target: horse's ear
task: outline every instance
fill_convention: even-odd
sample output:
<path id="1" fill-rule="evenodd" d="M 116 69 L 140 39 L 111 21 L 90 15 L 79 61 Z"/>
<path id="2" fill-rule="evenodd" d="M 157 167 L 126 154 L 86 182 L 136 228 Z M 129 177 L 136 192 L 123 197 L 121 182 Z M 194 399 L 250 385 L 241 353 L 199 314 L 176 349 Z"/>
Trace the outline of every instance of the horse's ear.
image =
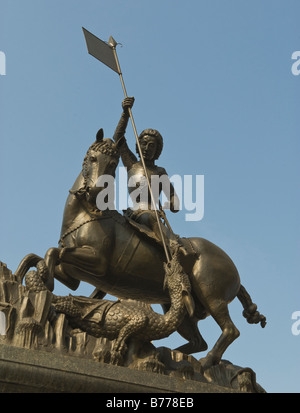
<path id="1" fill-rule="evenodd" d="M 96 138 L 97 142 L 101 142 L 103 140 L 104 134 L 102 127 L 101 130 L 100 128 L 96 135 Z"/>

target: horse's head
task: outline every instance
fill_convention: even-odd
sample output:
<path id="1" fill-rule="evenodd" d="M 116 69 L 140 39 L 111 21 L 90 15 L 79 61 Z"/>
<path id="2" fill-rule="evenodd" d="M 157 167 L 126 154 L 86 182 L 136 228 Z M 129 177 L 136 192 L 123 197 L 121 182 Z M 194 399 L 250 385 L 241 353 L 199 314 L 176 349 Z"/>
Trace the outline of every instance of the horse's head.
<path id="1" fill-rule="evenodd" d="M 83 162 L 82 173 L 84 180 L 83 186 L 80 190 L 82 195 L 85 194 L 87 201 L 94 202 L 98 193 L 104 188 L 97 186 L 97 182 L 98 178 L 103 175 L 109 175 L 115 177 L 115 173 L 119 160 L 119 151 L 118 146 L 112 139 L 103 139 L 103 129 L 100 129 L 96 136 L 96 140 L 90 147 L 87 152 Z"/>

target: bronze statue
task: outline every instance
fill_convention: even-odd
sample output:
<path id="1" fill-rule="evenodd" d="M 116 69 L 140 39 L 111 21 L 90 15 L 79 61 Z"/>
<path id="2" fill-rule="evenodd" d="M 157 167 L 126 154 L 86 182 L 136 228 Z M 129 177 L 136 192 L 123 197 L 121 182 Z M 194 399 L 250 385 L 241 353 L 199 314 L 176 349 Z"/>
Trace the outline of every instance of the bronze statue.
<path id="1" fill-rule="evenodd" d="M 82 280 L 95 286 L 102 294 L 98 293 L 97 298 L 103 298 L 106 292 L 122 299 L 134 299 L 149 303 L 161 303 L 167 311 L 170 306 L 170 296 L 163 287 L 165 274 L 164 267 L 166 260 L 162 247 L 145 232 L 140 231 L 125 217 L 113 210 L 99 211 L 95 203 L 97 195 L 103 188 L 96 186 L 97 178 L 104 174 L 114 175 L 119 161 L 121 142 L 103 138 L 103 130 L 99 129 L 96 140 L 89 149 L 84 159 L 83 166 L 70 192 L 65 206 L 59 248 L 49 248 L 44 258 L 48 273 L 46 285 L 52 291 L 54 277 L 75 291 Z M 229 345 L 239 336 L 239 332 L 229 316 L 228 304 L 237 296 L 244 308 L 244 315 L 249 323 L 260 323 L 263 328 L 266 323 L 265 317 L 258 312 L 249 295 L 241 284 L 238 272 L 233 262 L 225 252 L 209 241 L 202 238 L 184 238 L 179 241 L 190 254 L 181 254 L 180 261 L 184 271 L 188 274 L 192 289 L 191 294 L 195 304 L 195 311 L 191 317 L 188 313 L 176 330 L 189 342 L 178 349 L 186 354 L 207 350 L 207 345 L 197 327 L 197 321 L 211 315 L 222 329 L 221 336 L 203 361 L 204 369 L 219 363 L 223 354 Z M 36 265 L 42 258 L 30 253 L 21 262 L 16 272 L 16 276 L 23 277 L 31 266 Z"/>
<path id="2" fill-rule="evenodd" d="M 119 74 L 125 97 L 122 103 L 123 111 L 112 139 L 104 139 L 103 128 L 97 132 L 95 141 L 89 148 L 84 158 L 81 170 L 69 193 L 65 206 L 58 247 L 50 247 L 43 258 L 33 253 L 23 258 L 14 274 L 0 260 L 0 340 L 3 389 L 18 389 L 18 383 L 31 390 L 33 377 L 40 391 L 55 389 L 65 391 L 73 386 L 65 387 L 65 377 L 72 375 L 76 390 L 100 391 L 113 388 L 107 384 L 107 377 L 96 374 L 97 367 L 79 360 L 74 361 L 74 357 L 125 366 L 129 379 L 125 381 L 125 388 L 148 388 L 134 384 L 128 369 L 143 370 L 198 382 L 196 386 L 184 381 L 183 391 L 213 391 L 212 383 L 225 391 L 264 392 L 256 383 L 255 374 L 251 369 L 232 365 L 222 359 L 223 354 L 240 333 L 229 316 L 228 305 L 236 296 L 243 306 L 243 314 L 249 323 L 266 325 L 266 318 L 259 313 L 249 294 L 241 284 L 238 272 L 230 257 L 221 249 L 206 239 L 197 237 L 181 238 L 172 231 L 164 210 L 169 209 L 173 212 L 179 211 L 179 200 L 164 168 L 156 165 L 163 147 L 163 138 L 156 129 L 146 129 L 138 136 L 132 113 L 134 98 L 128 98 L 116 52 L 117 42 L 111 37 L 107 44 L 84 29 L 89 53 Z M 115 210 L 113 197 L 107 202 L 109 182 L 113 181 L 120 156 L 128 174 L 128 189 L 133 205 L 121 214 Z M 211 315 L 221 329 L 221 335 L 207 355 L 199 361 L 189 354 L 207 350 L 207 345 L 197 326 L 198 321 Z M 55 278 L 74 291 L 83 280 L 94 286 L 95 290 L 90 297 L 74 296 L 61 297 L 53 294 Z M 182 335 L 188 342 L 174 350 L 164 347 L 156 348 L 150 341 L 166 337 L 175 331 Z M 132 123 L 138 157 L 129 149 L 125 137 L 129 117 Z M 50 372 L 56 370 L 54 375 L 63 381 L 55 388 L 46 380 L 42 385 L 39 379 L 45 376 L 45 361 Z M 162 304 L 164 315 L 156 313 L 150 306 L 155 303 Z M 178 392 L 180 382 L 171 380 L 167 389 Z M 123 370 L 116 367 L 109 367 L 113 377 Z M 160 195 L 166 194 L 167 203 L 162 208 Z M 116 301 L 104 299 L 107 293 L 117 297 Z M 124 381 L 119 380 L 114 388 L 123 389 Z M 50 363 L 56 361 L 56 355 L 61 359 L 54 369 Z M 21 363 L 13 357 L 19 354 Z M 39 353 L 31 350 L 45 350 Z"/>
<path id="3" fill-rule="evenodd" d="M 128 181 L 133 180 L 132 184 L 128 188 L 130 194 L 136 194 L 132 198 L 133 204 L 133 208 L 128 208 L 126 213 L 129 217 L 137 222 L 150 228 L 154 233 L 159 241 L 160 233 L 157 220 L 152 206 L 151 197 L 145 176 L 145 172 L 141 160 L 137 159 L 133 152 L 128 147 L 125 137 L 125 133 L 129 118 L 129 108 L 133 108 L 134 98 L 125 98 L 122 103 L 123 111 L 122 115 L 113 137 L 114 141 L 118 144 L 122 161 L 128 172 Z M 179 212 L 179 200 L 164 168 L 155 165 L 155 161 L 159 158 L 163 148 L 163 139 L 161 135 L 157 130 L 151 129 L 145 129 L 139 136 L 139 141 L 148 176 L 151 180 L 163 177 L 168 184 L 163 188 L 161 183 L 154 196 L 156 205 L 159 205 L 160 192 L 167 187 L 169 191 L 165 193 L 168 198 L 168 204 L 165 206 L 173 212 Z M 137 154 L 139 154 L 138 148 L 136 147 Z"/>
<path id="4" fill-rule="evenodd" d="M 138 340 L 142 343 L 149 343 L 153 340 L 156 340 L 167 337 L 176 330 L 183 320 L 186 312 L 185 305 L 190 306 L 190 301 L 189 297 L 191 288 L 188 277 L 183 271 L 178 259 L 179 252 L 178 248 L 173 254 L 173 258 L 170 264 L 164 264 L 166 273 L 164 283 L 164 287 L 168 292 L 170 296 L 171 304 L 168 311 L 165 315 L 161 315 L 154 312 L 149 304 L 132 300 L 111 301 L 105 300 L 91 299 L 84 297 L 75 297 L 70 295 L 67 297 L 61 297 L 55 296 L 53 306 L 56 312 L 67 314 L 69 323 L 72 327 L 81 329 L 96 337 L 106 337 L 111 340 L 115 340 L 110 356 L 110 362 L 114 364 L 122 364 L 124 355 L 127 349 L 126 341 L 130 338 L 134 338 Z"/>
<path id="5" fill-rule="evenodd" d="M 126 299 L 115 301 L 103 300 L 74 296 L 61 297 L 50 292 L 45 285 L 48 271 L 44 261 L 37 256 L 30 256 L 37 269 L 26 273 L 24 286 L 21 277 L 16 276 L 0 260 L 0 316 L 1 332 L 0 343 L 1 381 L 0 392 L 29 390 L 37 392 L 50 391 L 93 392 L 112 391 L 109 380 L 109 386 L 99 386 L 98 371 L 101 377 L 102 369 L 82 361 L 90 361 L 122 365 L 126 368 L 122 370 L 108 368 L 104 369 L 106 379 L 113 378 L 113 382 L 123 372 L 126 376 L 124 389 L 124 380 L 117 381 L 115 391 L 120 391 L 120 383 L 125 392 L 127 382 L 131 383 L 132 374 L 136 375 L 138 370 L 164 375 L 164 382 L 166 377 L 173 377 L 169 390 L 173 391 L 176 382 L 176 390 L 182 383 L 181 392 L 221 392 L 233 392 L 266 393 L 256 381 L 256 374 L 252 369 L 236 366 L 224 360 L 208 369 L 203 369 L 201 361 L 190 355 L 163 347 L 156 347 L 148 340 L 164 337 L 176 329 L 185 313 L 184 303 L 189 305 L 190 282 L 178 260 L 178 244 L 177 251 L 165 268 L 166 272 L 165 281 L 172 302 L 170 311 L 163 316 L 155 313 L 149 304 Z M 151 381 L 155 382 L 155 390 L 161 379 L 153 375 Z M 47 372 L 56 376 L 50 384 Z M 73 369 L 76 373 L 73 379 L 69 375 Z M 91 374 L 93 380 L 85 380 Z M 139 374 L 138 379 L 143 380 L 144 376 Z M 42 374 L 37 373 L 42 366 Z M 18 351 L 10 347 L 19 347 Z M 66 389 L 66 374 L 68 385 Z M 107 378 L 107 372 L 111 373 Z"/>

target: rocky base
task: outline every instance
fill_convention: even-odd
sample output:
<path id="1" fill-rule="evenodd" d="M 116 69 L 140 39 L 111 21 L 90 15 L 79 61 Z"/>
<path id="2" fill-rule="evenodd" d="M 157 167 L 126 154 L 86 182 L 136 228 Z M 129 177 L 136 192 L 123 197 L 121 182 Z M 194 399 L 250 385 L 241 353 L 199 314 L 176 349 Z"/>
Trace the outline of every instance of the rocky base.
<path id="1" fill-rule="evenodd" d="M 122 367 L 111 365 L 111 352 L 113 341 L 103 338 L 96 338 L 78 329 L 73 329 L 64 314 L 56 314 L 51 305 L 53 297 L 52 293 L 46 290 L 38 292 L 29 291 L 5 265 L 0 262 L 0 392 L 28 391 L 33 392 L 57 391 L 62 392 L 149 392 L 153 391 L 172 392 L 236 392 L 259 393 L 265 392 L 256 382 L 255 373 L 249 368 L 242 368 L 224 360 L 218 365 L 204 371 L 200 363 L 192 356 L 163 347 L 156 348 L 150 343 L 141 345 L 133 339 L 128 344 L 128 348 Z M 69 380 L 66 384 L 66 375 Z"/>

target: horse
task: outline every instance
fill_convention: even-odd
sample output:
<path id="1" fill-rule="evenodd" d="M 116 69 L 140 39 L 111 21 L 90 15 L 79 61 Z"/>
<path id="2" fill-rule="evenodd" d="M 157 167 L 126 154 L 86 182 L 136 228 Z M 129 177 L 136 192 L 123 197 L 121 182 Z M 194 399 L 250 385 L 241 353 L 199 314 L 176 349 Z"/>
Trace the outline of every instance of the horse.
<path id="1" fill-rule="evenodd" d="M 112 140 L 103 136 L 103 128 L 96 134 L 96 141 L 89 147 L 83 162 L 82 169 L 69 193 L 65 206 L 60 239 L 58 247 L 49 248 L 44 257 L 44 261 L 48 270 L 47 287 L 52 291 L 55 278 L 73 290 L 77 289 L 82 280 L 95 286 L 97 293 L 93 297 L 102 298 L 108 293 L 121 299 L 132 299 L 154 304 L 161 304 L 166 312 L 170 306 L 170 297 L 163 287 L 164 281 L 164 265 L 166 258 L 162 247 L 132 226 L 124 216 L 114 209 L 99 210 L 96 205 L 97 195 L 106 188 L 97 184 L 98 178 L 106 174 L 114 177 L 119 160 L 119 145 Z M 188 354 L 205 351 L 208 347 L 198 328 L 198 321 L 211 315 L 221 329 L 221 334 L 214 346 L 201 361 L 204 369 L 219 363 L 226 349 L 240 334 L 230 317 L 228 305 L 236 296 L 244 308 L 243 314 L 249 323 L 261 324 L 264 328 L 267 319 L 257 311 L 257 307 L 246 290 L 241 284 L 238 270 L 229 256 L 220 248 L 204 238 L 192 237 L 180 239 L 185 248 L 194 253 L 186 255 L 182 254 L 181 263 L 189 277 L 194 305 L 193 315 L 186 313 L 184 320 L 176 331 L 189 342 L 175 349 Z M 15 274 L 22 278 L 31 266 L 36 265 L 42 258 L 34 254 L 28 254 L 20 263 Z"/>

